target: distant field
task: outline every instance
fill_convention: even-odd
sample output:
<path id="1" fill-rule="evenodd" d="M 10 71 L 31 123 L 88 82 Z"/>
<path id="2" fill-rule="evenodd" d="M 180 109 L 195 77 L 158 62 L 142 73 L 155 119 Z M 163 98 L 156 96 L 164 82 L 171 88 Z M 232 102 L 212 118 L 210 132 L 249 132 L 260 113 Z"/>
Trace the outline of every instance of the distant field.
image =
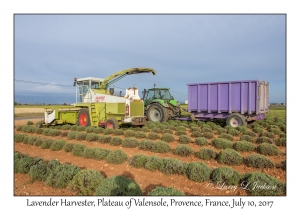
<path id="1" fill-rule="evenodd" d="M 38 116 L 42 116 L 44 115 L 45 107 L 65 108 L 71 108 L 74 106 L 45 106 L 23 105 L 16 105 L 18 106 L 14 106 L 14 117 L 25 117 Z"/>

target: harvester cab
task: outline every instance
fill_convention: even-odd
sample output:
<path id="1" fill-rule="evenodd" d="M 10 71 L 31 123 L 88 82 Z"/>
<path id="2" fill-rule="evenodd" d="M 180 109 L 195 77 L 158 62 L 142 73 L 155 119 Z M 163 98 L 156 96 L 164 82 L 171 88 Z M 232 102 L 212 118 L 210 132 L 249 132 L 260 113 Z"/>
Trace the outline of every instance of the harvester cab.
<path id="1" fill-rule="evenodd" d="M 157 121 L 162 122 L 181 116 L 181 112 L 180 105 L 177 100 L 174 99 L 170 92 L 170 88 L 154 88 L 156 87 L 146 90 L 146 88 L 143 92 L 143 97 L 145 109 L 145 115 L 149 121 Z"/>
<path id="2" fill-rule="evenodd" d="M 145 124 L 146 118 L 144 115 L 144 104 L 138 94 L 138 90 L 136 86 L 126 89 L 126 95 L 124 96 L 114 94 L 114 89 L 109 87 L 114 83 L 127 75 L 143 73 L 151 73 L 156 76 L 155 70 L 148 68 L 131 68 L 116 73 L 104 79 L 103 78 L 89 77 L 74 79 L 74 85 L 76 88 L 76 103 L 74 103 L 74 108 L 70 109 L 50 109 L 46 110 L 44 123 L 45 125 L 68 124 L 76 124 L 82 126 L 102 126 L 106 128 L 119 128 L 119 125 L 123 124 L 138 125 L 140 126 Z"/>

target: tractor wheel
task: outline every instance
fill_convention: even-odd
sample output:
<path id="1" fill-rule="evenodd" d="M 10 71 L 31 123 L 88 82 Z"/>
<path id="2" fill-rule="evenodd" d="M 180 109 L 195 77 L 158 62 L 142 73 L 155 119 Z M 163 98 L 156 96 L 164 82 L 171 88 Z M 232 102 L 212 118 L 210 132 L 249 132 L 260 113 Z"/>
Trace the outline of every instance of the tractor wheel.
<path id="1" fill-rule="evenodd" d="M 87 109 L 84 108 L 80 110 L 78 114 L 78 118 L 77 125 L 85 127 L 90 126 L 90 118 L 89 113 Z"/>
<path id="2" fill-rule="evenodd" d="M 239 126 L 246 126 L 247 124 L 245 117 L 243 115 L 236 113 L 235 113 L 231 114 L 231 115 L 227 117 L 226 124 L 230 126 L 235 128 Z"/>
<path id="3" fill-rule="evenodd" d="M 157 103 L 153 103 L 155 104 L 151 104 L 147 110 L 147 119 L 150 121 L 159 122 L 163 122 L 168 120 L 168 118 L 167 109 L 166 109 L 161 105 Z"/>
<path id="4" fill-rule="evenodd" d="M 114 118 L 110 118 L 106 121 L 105 126 L 105 128 L 108 129 L 118 129 L 119 128 L 119 124 L 117 120 Z"/>

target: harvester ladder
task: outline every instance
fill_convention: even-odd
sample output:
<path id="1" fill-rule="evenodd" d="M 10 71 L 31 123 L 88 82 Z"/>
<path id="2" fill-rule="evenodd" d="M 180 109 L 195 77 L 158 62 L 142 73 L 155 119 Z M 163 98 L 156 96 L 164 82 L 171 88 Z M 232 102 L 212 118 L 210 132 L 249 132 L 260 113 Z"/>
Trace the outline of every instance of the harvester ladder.
<path id="1" fill-rule="evenodd" d="M 98 126 L 98 119 L 97 119 L 98 117 L 96 111 L 94 102 L 93 104 L 92 102 L 90 107 L 91 119 L 91 125 L 94 126 Z"/>

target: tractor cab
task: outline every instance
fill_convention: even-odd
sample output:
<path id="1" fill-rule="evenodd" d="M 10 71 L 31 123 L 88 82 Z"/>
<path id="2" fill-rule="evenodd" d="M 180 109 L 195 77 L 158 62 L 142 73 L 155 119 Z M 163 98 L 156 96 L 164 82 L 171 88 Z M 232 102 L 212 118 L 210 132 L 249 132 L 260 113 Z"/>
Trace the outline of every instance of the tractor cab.
<path id="1" fill-rule="evenodd" d="M 99 90 L 101 83 L 105 80 L 101 78 L 89 77 L 85 77 L 87 78 L 79 78 L 81 79 L 74 78 L 74 86 L 76 86 L 76 102 L 91 102 L 93 92 L 97 92 L 97 90 Z"/>
<path id="2" fill-rule="evenodd" d="M 144 90 L 143 101 L 144 99 L 145 103 L 152 101 L 156 99 L 164 100 L 167 101 L 175 99 L 171 96 L 170 91 L 168 88 L 151 88 L 153 89 Z"/>

